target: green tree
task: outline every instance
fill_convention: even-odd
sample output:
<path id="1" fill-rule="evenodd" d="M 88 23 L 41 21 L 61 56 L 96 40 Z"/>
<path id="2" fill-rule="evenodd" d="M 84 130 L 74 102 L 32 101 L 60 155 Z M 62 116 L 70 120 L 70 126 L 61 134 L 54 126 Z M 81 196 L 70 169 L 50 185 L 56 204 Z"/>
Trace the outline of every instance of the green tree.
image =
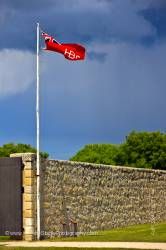
<path id="1" fill-rule="evenodd" d="M 9 144 L 4 144 L 4 145 L 0 147 L 0 157 L 8 157 L 11 155 L 9 154 L 16 153 L 25 153 L 27 152 L 36 153 L 36 149 L 35 148 L 28 144 L 23 144 L 19 143 L 17 144 L 11 143 L 7 143 Z M 49 154 L 45 152 L 40 152 L 40 156 L 43 158 L 48 158 Z"/>
<path id="2" fill-rule="evenodd" d="M 69 160 L 76 161 L 86 162 L 93 163 L 97 163 L 115 165 L 116 163 L 114 159 L 118 151 L 118 147 L 117 145 L 109 144 L 89 144 L 91 145 L 87 145 L 82 149 L 74 156 Z"/>
<path id="3" fill-rule="evenodd" d="M 126 138 L 126 139 L 125 143 L 121 146 L 121 151 L 119 152 L 119 160 L 117 154 L 116 160 L 117 164 L 122 157 L 122 161 L 121 163 L 126 165 L 129 166 L 146 168 L 161 169 L 166 169 L 166 135 L 165 133 L 157 132 L 140 132 L 132 131 Z M 121 154 L 125 156 L 124 159 L 121 155 Z"/>
<path id="4" fill-rule="evenodd" d="M 126 140 L 121 145 L 105 144 L 97 144 L 87 145 L 76 154 L 71 160 L 76 161 L 80 161 L 85 162 L 106 164 L 115 165 L 137 167 L 142 168 L 146 168 L 159 169 L 166 170 L 166 134 L 159 132 L 140 132 L 132 131 L 126 138 Z"/>

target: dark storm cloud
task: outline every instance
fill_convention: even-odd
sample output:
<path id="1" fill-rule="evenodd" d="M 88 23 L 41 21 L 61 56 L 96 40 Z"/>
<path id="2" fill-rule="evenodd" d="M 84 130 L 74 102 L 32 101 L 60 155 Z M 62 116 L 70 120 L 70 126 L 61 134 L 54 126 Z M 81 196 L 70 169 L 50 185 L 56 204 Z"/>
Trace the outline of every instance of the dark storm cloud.
<path id="1" fill-rule="evenodd" d="M 3 32 L 3 38 L 0 42 L 0 48 L 10 48 L 34 50 L 35 48 L 35 33 L 36 23 L 38 20 L 45 31 L 57 36 L 57 39 L 69 42 L 73 42 L 90 43 L 94 41 L 102 43 L 125 41 L 133 43 L 142 42 L 144 38 L 148 38 L 155 39 L 156 31 L 152 24 L 141 15 L 138 12 L 146 6 L 147 9 L 147 4 L 137 5 L 137 1 L 126 0 L 126 1 L 117 0 L 107 1 L 95 0 L 89 1 L 73 0 L 69 1 L 65 0 L 37 0 L 33 1 L 11 0 L 0 0 L 0 24 L 1 32 Z"/>
<path id="2" fill-rule="evenodd" d="M 51 8 L 51 7 L 64 1 L 60 1 L 56 0 L 57 1 L 51 0 L 37 0 L 33 1 L 19 0 L 1 0 L 0 3 L 1 7 L 3 7 L 16 10 L 18 11 L 23 10 L 27 10 L 25 11 L 31 10 L 31 11 L 35 10 L 46 9 Z"/>
<path id="3" fill-rule="evenodd" d="M 166 17 L 166 1 L 164 0 L 157 0 L 159 1 L 152 0 L 149 5 L 149 8 L 143 10 L 139 12 L 143 17 L 155 27 L 157 35 L 157 39 L 159 40 L 164 39 L 165 41 L 166 37 L 165 29 Z"/>
<path id="4" fill-rule="evenodd" d="M 93 52 L 93 51 L 88 54 L 88 58 L 91 60 L 97 60 L 101 62 L 104 62 L 106 58 L 107 54 L 108 53 L 101 53 Z"/>
<path id="5" fill-rule="evenodd" d="M 150 0 L 150 7 L 159 8 L 166 8 L 166 1 L 164 0 Z"/>
<path id="6" fill-rule="evenodd" d="M 119 143 L 130 130 L 165 130 L 166 82 L 165 66 L 166 62 L 166 42 L 160 39 L 165 36 L 165 13 L 164 2 L 159 0 L 58 0 L 9 0 L 0 0 L 0 27 L 1 31 L 0 50 L 0 91 L 1 113 L 5 113 L 1 126 L 2 142 L 15 141 L 30 143 L 35 141 L 35 84 L 32 80 L 36 78 L 35 57 L 31 50 L 35 50 L 36 44 L 36 22 L 39 21 L 44 31 L 56 36 L 57 40 L 65 42 L 76 42 L 85 43 L 88 53 L 86 60 L 80 62 L 72 63 L 65 59 L 60 54 L 41 52 L 40 60 L 41 113 L 41 141 L 43 149 L 49 152 L 57 158 L 66 158 L 70 156 L 86 143 L 95 143 L 109 142 Z M 19 122 L 20 116 L 24 122 Z"/>
<path id="7" fill-rule="evenodd" d="M 44 54 L 42 62 L 46 68 L 44 74 L 41 76 L 42 80 L 42 100 L 45 100 L 42 104 L 42 134 L 45 139 L 45 144 L 50 144 L 51 150 L 58 147 L 54 138 L 60 140 L 59 144 L 65 141 L 62 147 L 65 153 L 70 151 L 75 147 L 70 144 L 79 145 L 76 151 L 80 148 L 80 144 L 106 142 L 115 143 L 119 142 L 132 130 L 164 130 L 166 117 L 164 109 L 166 104 L 165 93 L 165 68 L 166 60 L 165 56 L 166 50 L 166 45 L 157 45 L 152 48 L 147 48 L 139 45 L 123 44 L 114 44 L 107 47 L 108 53 L 104 61 L 101 63 L 97 60 L 87 60 L 83 63 L 75 64 L 71 64 L 64 60 L 61 56 L 55 57 L 54 54 Z M 101 50 L 105 50 L 102 45 Z M 73 143 L 73 140 L 79 140 Z M 57 152 L 57 149 L 52 152 Z"/>

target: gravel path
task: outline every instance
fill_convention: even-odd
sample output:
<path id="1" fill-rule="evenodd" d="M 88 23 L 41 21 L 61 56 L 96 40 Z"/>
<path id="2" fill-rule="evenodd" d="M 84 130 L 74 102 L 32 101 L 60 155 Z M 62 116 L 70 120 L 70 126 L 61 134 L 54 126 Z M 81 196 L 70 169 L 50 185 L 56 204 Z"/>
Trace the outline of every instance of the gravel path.
<path id="1" fill-rule="evenodd" d="M 148 249 L 155 249 L 166 250 L 166 243 L 158 243 L 130 242 L 59 242 L 39 241 L 30 242 L 24 241 L 9 241 L 7 242 L 0 242 L 0 246 L 5 245 L 3 246 L 12 247 L 69 247 L 94 248 L 92 247 L 101 248 L 129 248 Z"/>

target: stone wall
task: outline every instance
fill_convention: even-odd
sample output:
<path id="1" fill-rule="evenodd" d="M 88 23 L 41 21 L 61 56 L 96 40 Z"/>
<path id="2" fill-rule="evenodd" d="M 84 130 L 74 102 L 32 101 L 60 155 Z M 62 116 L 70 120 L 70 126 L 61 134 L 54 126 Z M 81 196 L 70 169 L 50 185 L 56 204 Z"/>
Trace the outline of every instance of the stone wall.
<path id="1" fill-rule="evenodd" d="M 42 166 L 42 199 L 41 203 L 42 207 L 42 230 L 45 232 L 51 232 L 62 231 L 62 224 L 67 224 L 71 221 L 77 222 L 79 232 L 85 232 L 97 230 L 103 230 L 130 225 L 166 221 L 166 171 L 151 170 L 101 165 L 63 161 L 47 160 Z"/>

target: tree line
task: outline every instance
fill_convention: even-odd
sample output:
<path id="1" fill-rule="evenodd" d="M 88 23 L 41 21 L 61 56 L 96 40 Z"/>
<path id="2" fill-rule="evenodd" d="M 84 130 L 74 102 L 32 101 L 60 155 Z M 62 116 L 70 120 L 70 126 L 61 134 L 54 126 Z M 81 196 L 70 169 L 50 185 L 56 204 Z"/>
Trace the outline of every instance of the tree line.
<path id="1" fill-rule="evenodd" d="M 124 166 L 142 168 L 157 169 L 166 170 L 166 133 L 162 133 L 158 131 L 156 132 L 140 132 L 132 131 L 127 137 L 126 135 L 125 141 L 121 144 L 117 145 L 113 144 L 95 144 L 87 145 L 73 156 L 70 160 L 73 161 L 79 161 L 84 162 L 104 164 Z"/>
<path id="2" fill-rule="evenodd" d="M 94 163 L 112 165 L 125 166 L 142 168 L 157 169 L 166 170 L 166 133 L 158 132 L 142 132 L 132 131 L 127 137 L 126 135 L 124 142 L 120 144 L 93 144 L 85 145 L 85 147 L 79 151 L 72 157 L 69 159 L 72 161 L 76 161 Z M 8 143 L 0 147 L 0 157 L 9 157 L 13 153 L 24 153 L 29 152 L 36 153 L 36 148 L 35 148 L 28 144 L 24 144 L 18 143 L 19 144 L 12 143 Z M 40 152 L 41 158 L 48 158 L 49 154 L 46 152 Z"/>
<path id="3" fill-rule="evenodd" d="M 0 147 L 0 157 L 10 157 L 10 154 L 15 153 L 30 153 L 28 152 L 32 153 L 36 153 L 36 148 L 32 147 L 31 145 L 27 144 L 17 143 L 19 144 L 13 143 L 7 143 L 9 144 L 5 144 Z M 40 156 L 43 158 L 48 158 L 49 154 L 45 152 L 40 152 Z"/>

